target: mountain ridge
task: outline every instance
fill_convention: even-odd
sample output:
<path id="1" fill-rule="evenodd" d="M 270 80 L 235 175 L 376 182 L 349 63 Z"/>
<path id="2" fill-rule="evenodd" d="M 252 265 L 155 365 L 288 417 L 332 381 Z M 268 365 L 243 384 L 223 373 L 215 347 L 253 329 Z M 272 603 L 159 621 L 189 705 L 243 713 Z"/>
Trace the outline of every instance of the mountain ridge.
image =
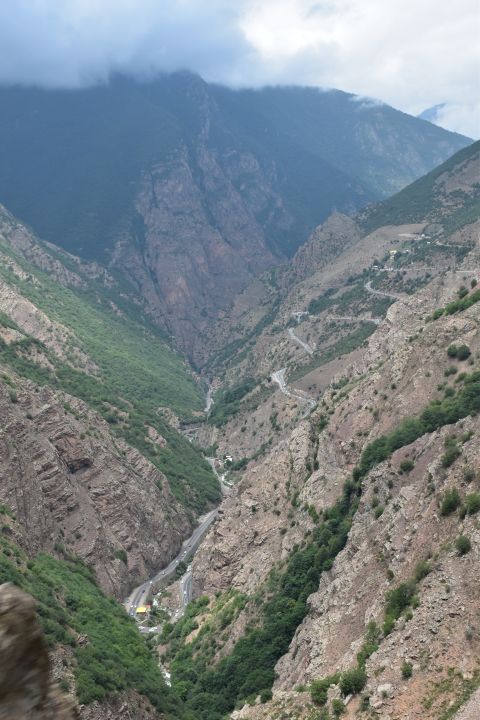
<path id="1" fill-rule="evenodd" d="M 107 85 L 76 91 L 0 88 L 0 197 L 12 211 L 33 227 L 39 236 L 89 260 L 96 258 L 126 276 L 146 302 L 146 309 L 161 328 L 177 337 L 180 347 L 194 359 L 196 337 L 255 276 L 293 254 L 317 224 L 334 210 L 350 213 L 406 184 L 437 164 L 469 140 L 410 117 L 384 105 L 367 104 L 341 91 L 321 91 L 310 88 L 268 88 L 256 91 L 234 91 L 210 85 L 190 73 L 176 73 L 142 84 L 117 76 Z"/>

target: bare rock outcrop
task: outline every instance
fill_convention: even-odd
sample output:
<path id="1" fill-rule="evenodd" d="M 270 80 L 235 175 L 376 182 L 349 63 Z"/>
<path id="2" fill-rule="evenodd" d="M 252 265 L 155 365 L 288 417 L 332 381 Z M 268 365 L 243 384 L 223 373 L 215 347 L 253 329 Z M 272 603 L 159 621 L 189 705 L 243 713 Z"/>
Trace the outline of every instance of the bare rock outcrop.
<path id="1" fill-rule="evenodd" d="M 185 511 L 171 494 L 167 480 L 149 461 L 123 441 L 113 439 L 106 423 L 80 400 L 16 378 L 15 395 L 4 380 L 0 379 L 0 409 L 2 420 L 0 431 L 0 495 L 2 502 L 14 511 L 23 534 L 23 544 L 30 555 L 41 551 L 76 554 L 94 568 L 100 586 L 108 593 L 123 597 L 127 590 L 157 570 L 174 556 L 190 529 L 190 522 Z"/>

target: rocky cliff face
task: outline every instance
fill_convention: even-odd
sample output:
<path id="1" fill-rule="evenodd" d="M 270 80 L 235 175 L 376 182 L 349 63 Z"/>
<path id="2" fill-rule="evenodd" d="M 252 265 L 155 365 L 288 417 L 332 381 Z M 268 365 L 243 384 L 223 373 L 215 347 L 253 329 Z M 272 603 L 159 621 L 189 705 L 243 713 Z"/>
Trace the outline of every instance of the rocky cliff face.
<path id="1" fill-rule="evenodd" d="M 15 377 L 16 389 L 13 396 L 11 386 L 3 382 L 0 386 L 0 402 L 2 413 L 2 426 L 0 432 L 0 492 L 3 502 L 14 511 L 23 530 L 23 543 L 31 555 L 41 550 L 60 553 L 69 552 L 82 558 L 95 569 L 99 583 L 104 590 L 121 598 L 128 588 L 145 578 L 175 555 L 190 526 L 185 512 L 171 495 L 166 478 L 139 453 L 120 440 L 114 441 L 108 430 L 108 425 L 76 398 L 57 394 L 48 388 L 41 389 Z"/>
<path id="2" fill-rule="evenodd" d="M 141 189 L 136 200 L 136 208 L 143 224 L 142 241 L 138 246 L 132 244 L 130 238 L 117 242 L 112 261 L 134 284 L 147 301 L 150 311 L 160 323 L 169 327 L 182 347 L 191 354 L 198 334 L 216 314 L 259 273 L 277 261 L 273 252 L 269 249 L 264 231 L 256 218 L 269 205 L 278 208 L 276 212 L 284 217 L 281 221 L 288 226 L 292 221 L 254 156 L 231 147 L 220 157 L 208 144 L 208 117 L 197 143 L 193 148 L 182 147 L 165 162 L 155 166 L 144 176 Z M 238 189 L 239 177 L 253 187 L 249 204 Z"/>
<path id="3" fill-rule="evenodd" d="M 147 424 L 144 406 L 140 417 L 140 451 L 133 448 L 115 430 L 128 419 L 135 403 L 136 385 L 140 381 L 138 365 L 132 372 L 135 384 L 120 380 L 118 375 L 131 361 L 128 344 L 137 352 L 138 342 L 132 345 L 126 318 L 137 310 L 138 296 L 122 290 L 108 272 L 94 263 L 86 263 L 40 241 L 5 209 L 0 207 L 0 401 L 2 420 L 0 431 L 0 501 L 15 512 L 23 532 L 23 544 L 32 556 L 41 551 L 78 555 L 94 568 L 103 589 L 121 599 L 127 590 L 169 562 L 192 527 L 192 516 L 172 493 L 168 479 L 151 461 L 183 439 L 165 419 L 168 408 L 160 415 L 161 394 L 154 403 L 154 415 Z M 140 330 L 142 374 L 148 339 L 153 340 L 152 392 L 156 391 L 164 369 L 183 372 L 184 361 L 164 348 L 163 340 Z M 102 354 L 109 343 L 110 322 L 117 323 L 118 353 L 106 360 Z M 121 399 L 105 387 L 113 379 Z M 123 357 L 120 368 L 113 367 L 119 354 Z M 142 316 L 133 314 L 138 321 L 135 332 L 141 327 Z M 106 311 L 92 320 L 98 308 Z M 98 342 L 95 338 L 99 325 L 102 329 Z M 76 396 L 61 391 L 68 386 Z M 171 387 L 167 389 L 175 402 L 175 394 Z M 93 304 L 81 306 L 84 298 Z M 67 310 L 73 297 L 72 311 Z"/>
<path id="4" fill-rule="evenodd" d="M 78 720 L 79 716 L 72 703 L 62 695 L 51 679 L 50 664 L 46 642 L 35 612 L 35 604 L 32 598 L 11 584 L 2 584 L 0 590 L 0 720 Z"/>

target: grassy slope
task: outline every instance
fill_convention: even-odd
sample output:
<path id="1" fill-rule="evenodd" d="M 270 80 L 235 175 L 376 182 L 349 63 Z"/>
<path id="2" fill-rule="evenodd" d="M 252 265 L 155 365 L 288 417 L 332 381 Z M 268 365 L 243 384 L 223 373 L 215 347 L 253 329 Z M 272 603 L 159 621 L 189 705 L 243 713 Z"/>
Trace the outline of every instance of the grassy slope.
<path id="1" fill-rule="evenodd" d="M 158 329 L 148 323 L 132 305 L 127 308 L 131 316 L 117 314 L 110 305 L 111 296 L 93 282 L 85 291 L 64 287 L 14 253 L 9 246 L 2 244 L 1 249 L 12 256 L 28 274 L 28 279 L 20 280 L 5 265 L 0 266 L 0 275 L 54 320 L 72 329 L 79 347 L 99 366 L 99 377 L 93 377 L 62 362 L 51 352 L 42 349 L 56 369 L 52 373 L 34 363 L 28 351 L 29 339 L 12 346 L 0 345 L 0 358 L 21 374 L 41 384 L 50 384 L 83 399 L 103 415 L 114 431 L 140 450 L 167 475 L 173 491 L 183 504 L 198 512 L 219 498 L 218 483 L 199 451 L 164 421 L 157 411 L 159 406 L 167 406 L 186 419 L 202 407 L 202 397 L 183 359 L 167 346 Z M 159 449 L 146 439 L 146 425 L 153 425 L 167 441 L 167 447 Z"/>
<path id="2" fill-rule="evenodd" d="M 33 596 L 37 601 L 38 612 L 50 647 L 58 645 L 72 646 L 75 658 L 74 671 L 78 702 L 87 704 L 95 700 L 101 700 L 112 693 L 133 688 L 148 697 L 154 706 L 172 720 L 182 717 L 181 703 L 166 685 L 155 660 L 133 622 L 115 600 L 106 597 L 99 589 L 90 570 L 78 559 L 68 557 L 58 560 L 43 554 L 30 561 L 21 549 L 8 538 L 11 523 L 6 509 L 0 506 L 0 521 L 2 528 L 0 539 L 0 583 L 12 582 Z M 89 642 L 84 645 L 77 644 L 76 635 L 86 635 Z M 71 690 L 65 677 L 61 685 Z"/>
<path id="3" fill-rule="evenodd" d="M 427 219 L 433 214 L 438 214 L 442 209 L 439 205 L 439 197 L 434 184 L 438 177 L 444 173 L 453 173 L 460 163 L 474 159 L 480 151 L 480 140 L 458 152 L 444 163 L 408 186 L 392 197 L 367 211 L 361 221 L 362 228 L 366 232 L 371 232 L 375 229 L 387 225 L 403 224 L 411 222 L 420 222 Z M 465 197 L 461 207 L 453 211 L 446 219 L 445 231 L 453 232 L 457 228 L 477 219 L 480 213 L 480 195 L 478 191 L 469 196 Z"/>

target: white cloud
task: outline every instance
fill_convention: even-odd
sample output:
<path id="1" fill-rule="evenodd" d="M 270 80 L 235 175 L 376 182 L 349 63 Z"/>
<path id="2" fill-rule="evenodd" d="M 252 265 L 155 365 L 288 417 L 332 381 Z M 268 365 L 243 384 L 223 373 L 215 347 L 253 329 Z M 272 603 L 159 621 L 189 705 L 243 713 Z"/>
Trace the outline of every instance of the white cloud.
<path id="1" fill-rule="evenodd" d="M 455 4 L 430 0 L 246 0 L 66 0 L 18 0 L 0 3 L 0 82 L 36 83 L 51 86 L 76 86 L 106 79 L 113 69 L 142 75 L 160 70 L 187 68 L 198 72 L 207 79 L 234 85 L 261 85 L 267 83 L 297 83 L 339 88 L 362 95 L 379 98 L 412 114 L 439 103 L 447 103 L 441 121 L 447 127 L 478 136 L 478 105 L 474 104 L 480 95 L 479 56 L 480 15 L 477 0 L 456 0 Z"/>

